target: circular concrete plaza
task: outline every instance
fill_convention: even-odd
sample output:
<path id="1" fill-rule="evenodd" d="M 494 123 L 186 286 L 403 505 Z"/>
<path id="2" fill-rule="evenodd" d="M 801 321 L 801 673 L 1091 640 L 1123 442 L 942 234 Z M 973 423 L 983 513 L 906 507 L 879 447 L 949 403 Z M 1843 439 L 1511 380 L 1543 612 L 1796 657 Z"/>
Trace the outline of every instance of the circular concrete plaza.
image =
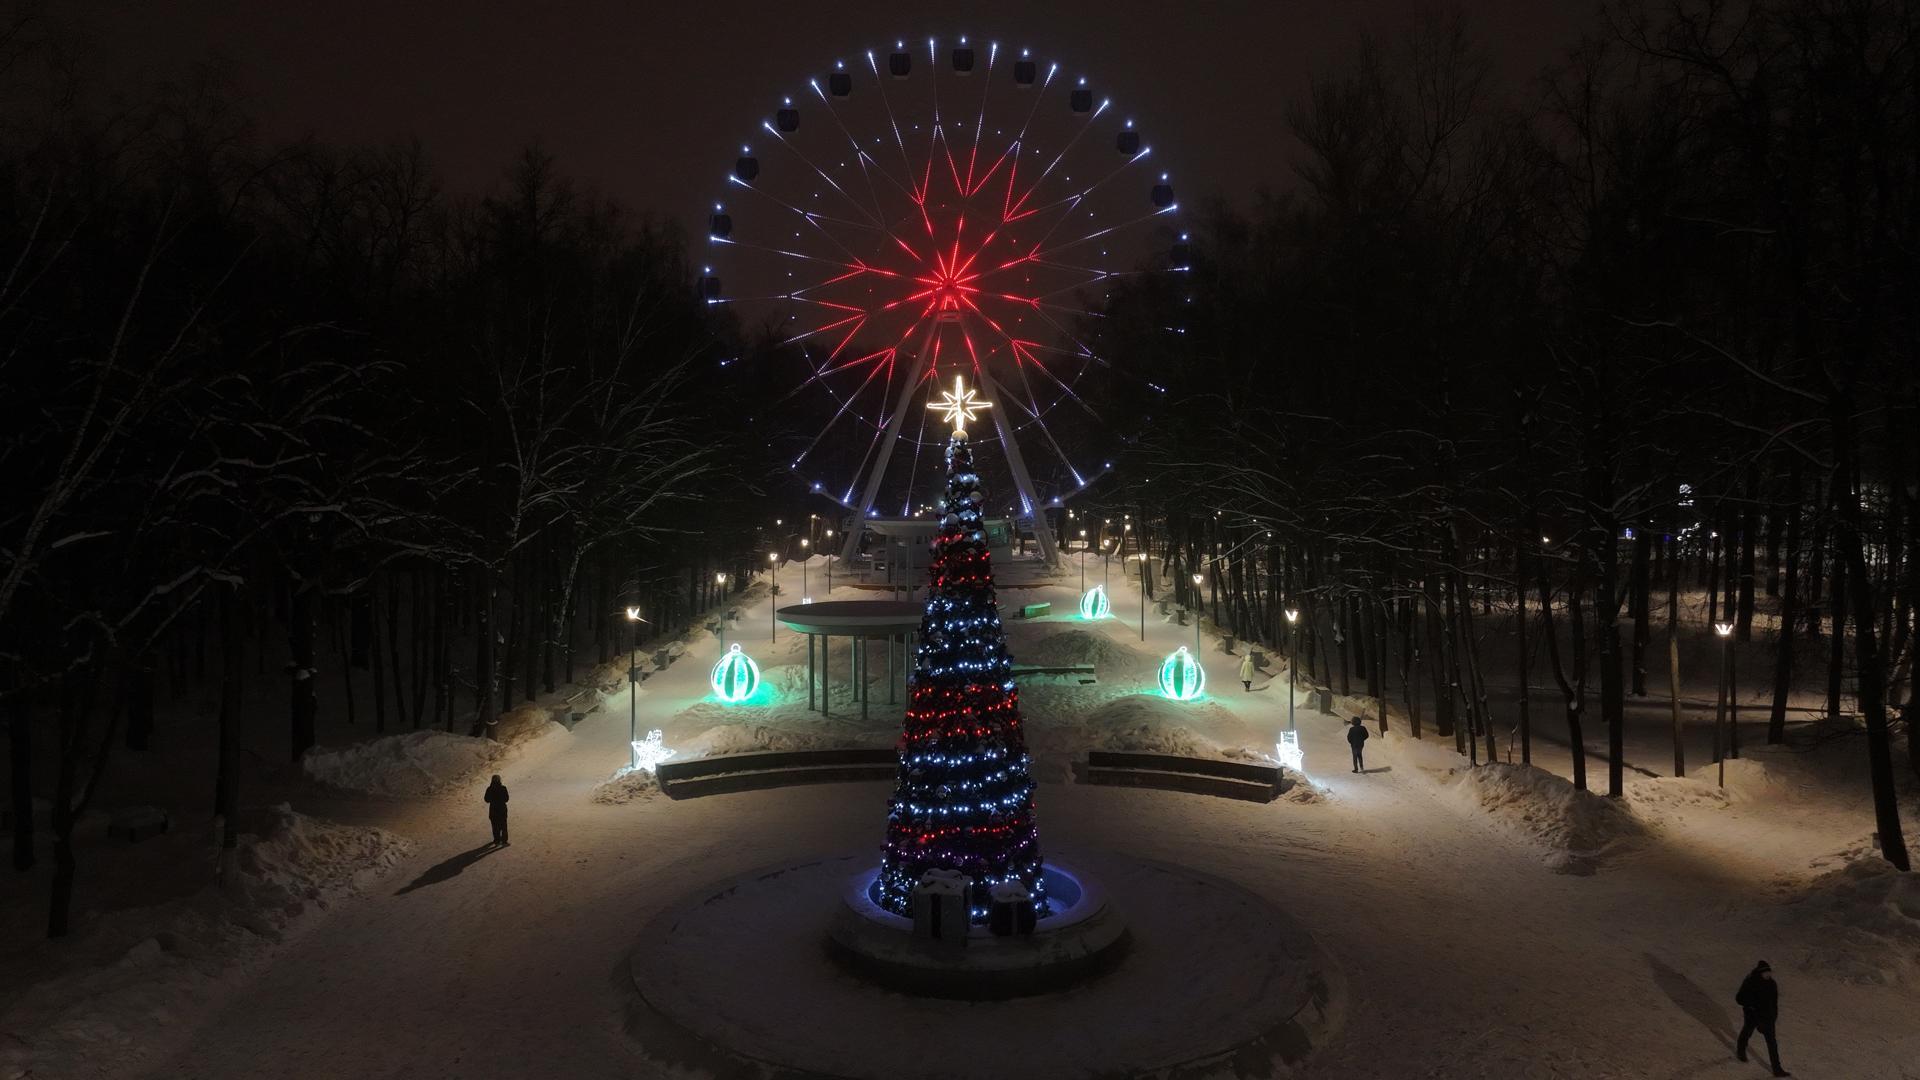
<path id="1" fill-rule="evenodd" d="M 1226 880 L 1178 865 L 1090 850 L 1049 853 L 1102 887 L 1126 919 L 1127 937 L 1117 959 L 1065 990 L 1001 1000 L 969 1001 L 896 992 L 876 984 L 843 962 L 827 930 L 844 908 L 846 888 L 878 853 L 840 854 L 765 869 L 701 887 L 649 922 L 629 953 L 623 973 L 632 983 L 627 1029 L 647 1057 L 663 1067 L 731 1077 L 944 1078 L 1011 1076 L 1110 1078 L 1183 1072 L 1252 1077 L 1272 1076 L 1305 1057 L 1338 1028 L 1341 983 L 1302 926 L 1266 900 Z"/>

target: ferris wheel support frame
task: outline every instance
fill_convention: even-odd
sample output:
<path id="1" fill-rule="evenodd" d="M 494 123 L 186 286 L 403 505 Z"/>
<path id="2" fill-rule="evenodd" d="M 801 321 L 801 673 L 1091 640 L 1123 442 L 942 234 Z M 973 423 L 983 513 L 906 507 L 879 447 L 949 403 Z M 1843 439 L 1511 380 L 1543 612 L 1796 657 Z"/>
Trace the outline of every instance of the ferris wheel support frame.
<path id="1" fill-rule="evenodd" d="M 895 402 L 879 454 L 870 473 L 852 523 L 845 529 L 846 537 L 841 554 L 842 562 L 850 562 L 857 554 L 864 527 L 895 452 L 911 398 L 927 374 L 933 358 L 935 339 L 942 325 L 960 320 L 960 313 L 947 313 L 929 325 Z M 995 406 L 991 411 L 1015 486 L 1033 520 L 1036 538 L 1046 567 L 1056 570 L 1060 564 L 1058 549 L 1037 490 L 1030 477 L 997 384 L 985 363 L 974 368 L 989 401 Z"/>
<path id="2" fill-rule="evenodd" d="M 1033 518 L 1033 527 L 1045 565 L 1050 569 L 1058 569 L 1059 559 L 1053 535 L 1037 491 L 1030 478 L 1015 436 L 1012 423 L 995 381 L 989 371 L 988 365 L 982 364 L 976 369 L 986 396 L 995 406 L 991 411 L 1015 485 Z"/>

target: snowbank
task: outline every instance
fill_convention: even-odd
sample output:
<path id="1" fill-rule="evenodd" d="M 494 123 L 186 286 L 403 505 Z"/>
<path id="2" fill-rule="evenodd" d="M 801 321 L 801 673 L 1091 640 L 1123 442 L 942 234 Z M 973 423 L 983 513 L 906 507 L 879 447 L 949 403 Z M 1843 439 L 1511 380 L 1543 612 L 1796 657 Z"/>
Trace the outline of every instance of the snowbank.
<path id="1" fill-rule="evenodd" d="M 629 771 L 623 766 L 608 779 L 595 786 L 590 793 L 591 801 L 602 804 L 617 805 L 650 798 L 660 793 L 658 781 L 654 773 L 644 770 Z"/>
<path id="2" fill-rule="evenodd" d="M 302 758 L 302 768 L 311 779 L 337 787 L 391 797 L 417 797 L 430 795 L 472 780 L 497 766 L 514 751 L 538 739 L 565 732 L 565 728 L 549 719 L 544 709 L 533 707 L 505 714 L 501 727 L 508 737 L 500 740 L 435 731 L 417 731 L 374 739 L 338 748 L 315 747 Z"/>
<path id="3" fill-rule="evenodd" d="M 1855 983 L 1884 985 L 1920 979 L 1920 874 L 1902 873 L 1884 861 L 1870 838 L 1815 863 L 1829 868 L 1789 901 L 1784 918 L 1788 926 L 1812 932 L 1794 936 L 1813 942 L 1798 959 L 1800 968 Z"/>
<path id="4" fill-rule="evenodd" d="M 1496 763 L 1453 770 L 1454 789 L 1473 806 L 1488 813 L 1498 826 L 1546 848 L 1548 865 L 1560 873 L 1592 873 L 1606 857 L 1646 836 L 1646 829 L 1624 806 L 1597 794 L 1578 790 L 1569 781 L 1536 767 Z"/>
<path id="5" fill-rule="evenodd" d="M 1034 642 L 1020 644 L 1016 658 L 1017 663 L 1050 666 L 1093 664 L 1097 671 L 1119 671 L 1137 669 L 1145 666 L 1147 659 L 1143 654 L 1097 631 L 1074 629 L 1050 634 Z"/>
<path id="6" fill-rule="evenodd" d="M 1084 730 L 1076 732 L 1080 748 L 1158 753 L 1191 757 L 1218 757 L 1221 753 L 1219 745 L 1197 733 L 1192 725 L 1205 724 L 1210 720 L 1209 710 L 1224 712 L 1220 707 L 1207 703 L 1178 703 L 1157 695 L 1135 694 L 1112 699 L 1094 708 L 1086 718 Z"/>
<path id="7" fill-rule="evenodd" d="M 844 748 L 872 744 L 872 740 L 861 740 L 855 731 L 817 721 L 802 727 L 736 723 L 715 725 L 690 738 L 681 749 L 685 757 L 772 751 L 800 751 Z"/>
<path id="8" fill-rule="evenodd" d="M 313 923 L 313 916 L 341 898 L 360 892 L 406 857 L 412 844 L 386 830 L 329 823 L 301 815 L 282 803 L 260 834 L 241 836 L 227 885 L 210 884 L 191 896 L 164 905 L 114 912 L 85 925 L 74 939 L 43 946 L 71 957 L 88 954 L 103 958 L 98 964 L 75 967 L 23 990 L 0 1020 L 0 1077 L 81 1076 L 138 1072 L 141 1063 L 166 1053 L 172 1042 L 190 1036 L 197 1011 L 212 1008 L 269 958 L 278 945 Z"/>
<path id="9" fill-rule="evenodd" d="M 383 737 L 335 749 L 316 747 L 303 757 L 302 768 L 313 779 L 332 786 L 387 796 L 404 797 L 428 795 L 458 783 L 490 767 L 505 748 L 496 740 L 437 731 L 419 731 Z"/>

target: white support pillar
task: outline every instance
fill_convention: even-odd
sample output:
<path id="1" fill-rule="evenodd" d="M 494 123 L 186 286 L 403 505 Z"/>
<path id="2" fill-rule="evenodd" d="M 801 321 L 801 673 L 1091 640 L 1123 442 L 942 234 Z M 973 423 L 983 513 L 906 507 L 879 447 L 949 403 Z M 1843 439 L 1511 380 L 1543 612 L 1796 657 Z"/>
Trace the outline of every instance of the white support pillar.
<path id="1" fill-rule="evenodd" d="M 1059 557 L 1045 509 L 1026 469 L 1023 458 L 1015 438 L 1010 410 L 985 364 L 977 369 L 988 399 L 995 405 L 990 411 L 996 426 L 1014 483 L 1033 517 L 1034 529 L 1044 562 L 1050 568 L 1058 568 Z"/>
<path id="2" fill-rule="evenodd" d="M 852 560 L 857 554 L 864 526 L 882 483 L 891 457 L 895 451 L 912 394 L 924 378 L 931 360 L 939 323 L 935 322 L 929 328 L 914 359 L 908 377 L 900 388 L 878 457 L 874 464 L 853 520 L 847 529 L 841 556 L 843 563 Z"/>

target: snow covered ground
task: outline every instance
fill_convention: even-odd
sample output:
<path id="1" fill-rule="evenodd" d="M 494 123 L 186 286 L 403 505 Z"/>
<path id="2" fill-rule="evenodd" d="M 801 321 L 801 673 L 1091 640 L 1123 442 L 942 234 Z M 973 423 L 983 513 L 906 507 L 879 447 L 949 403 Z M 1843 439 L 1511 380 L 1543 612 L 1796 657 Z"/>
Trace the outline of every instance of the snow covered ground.
<path id="1" fill-rule="evenodd" d="M 1116 619 L 1091 625 L 1069 615 L 1007 622 L 1016 659 L 1096 665 L 1096 684 L 1036 683 L 1021 691 L 1037 765 L 1042 845 L 1108 848 L 1217 873 L 1277 902 L 1310 926 L 1345 976 L 1346 1026 L 1308 1061 L 1303 1076 L 1738 1077 L 1762 1071 L 1733 1061 L 1734 987 L 1756 959 L 1768 958 L 1781 975 L 1785 1063 L 1800 1076 L 1920 1078 L 1920 891 L 1871 856 L 1860 739 L 1842 735 L 1789 748 L 1749 748 L 1720 788 L 1700 757 L 1688 779 L 1633 774 L 1619 804 L 1571 788 L 1565 750 L 1543 742 L 1534 764 L 1470 770 L 1448 743 L 1411 741 L 1396 708 L 1391 735 L 1368 742 L 1366 775 L 1350 773 L 1340 717 L 1319 715 L 1301 692 L 1295 712 L 1315 797 L 1256 805 L 1182 794 L 1072 785 L 1065 762 L 1092 746 L 1263 757 L 1286 723 L 1286 679 L 1263 676 L 1245 693 L 1216 637 L 1205 640 L 1209 696 L 1180 706 L 1152 694 L 1153 666 L 1194 634 L 1149 612 L 1142 642 L 1136 593 L 1114 577 Z M 506 753 L 409 735 L 334 749 L 306 764 L 313 779 L 276 835 L 256 843 L 239 893 L 184 887 L 159 907 L 108 910 L 69 946 L 34 946 L 0 978 L 0 1077 L 618 1076 L 655 1076 L 624 1030 L 619 973 L 638 927 L 703 883 L 812 855 L 878 848 L 888 792 L 885 784 L 828 785 L 670 802 L 643 781 L 610 792 L 607 780 L 626 757 L 628 699 L 624 685 L 574 730 L 546 729 Z M 707 699 L 706 677 L 720 643 L 697 631 L 679 660 L 642 683 L 634 706 L 640 731 L 658 727 L 681 756 L 766 748 L 892 744 L 899 710 L 875 704 L 865 722 L 842 696 L 829 719 L 805 710 L 803 639 L 784 630 L 770 643 L 764 595 L 730 634 L 761 662 L 768 686 L 752 704 L 727 707 Z M 491 851 L 479 789 L 494 770 L 512 787 L 513 846 Z M 1077 576 L 1002 596 L 1003 613 L 1039 599 L 1072 612 Z M 209 858 L 208 838 L 165 837 L 177 860 Z M 1629 741 L 1629 760 L 1658 774 L 1657 738 Z M 742 971 L 741 1008 L 765 1008 Z M 864 1033 L 849 1017 L 849 1037 L 920 1038 L 920 1033 Z M 846 653 L 835 650 L 835 682 L 844 696 Z"/>

